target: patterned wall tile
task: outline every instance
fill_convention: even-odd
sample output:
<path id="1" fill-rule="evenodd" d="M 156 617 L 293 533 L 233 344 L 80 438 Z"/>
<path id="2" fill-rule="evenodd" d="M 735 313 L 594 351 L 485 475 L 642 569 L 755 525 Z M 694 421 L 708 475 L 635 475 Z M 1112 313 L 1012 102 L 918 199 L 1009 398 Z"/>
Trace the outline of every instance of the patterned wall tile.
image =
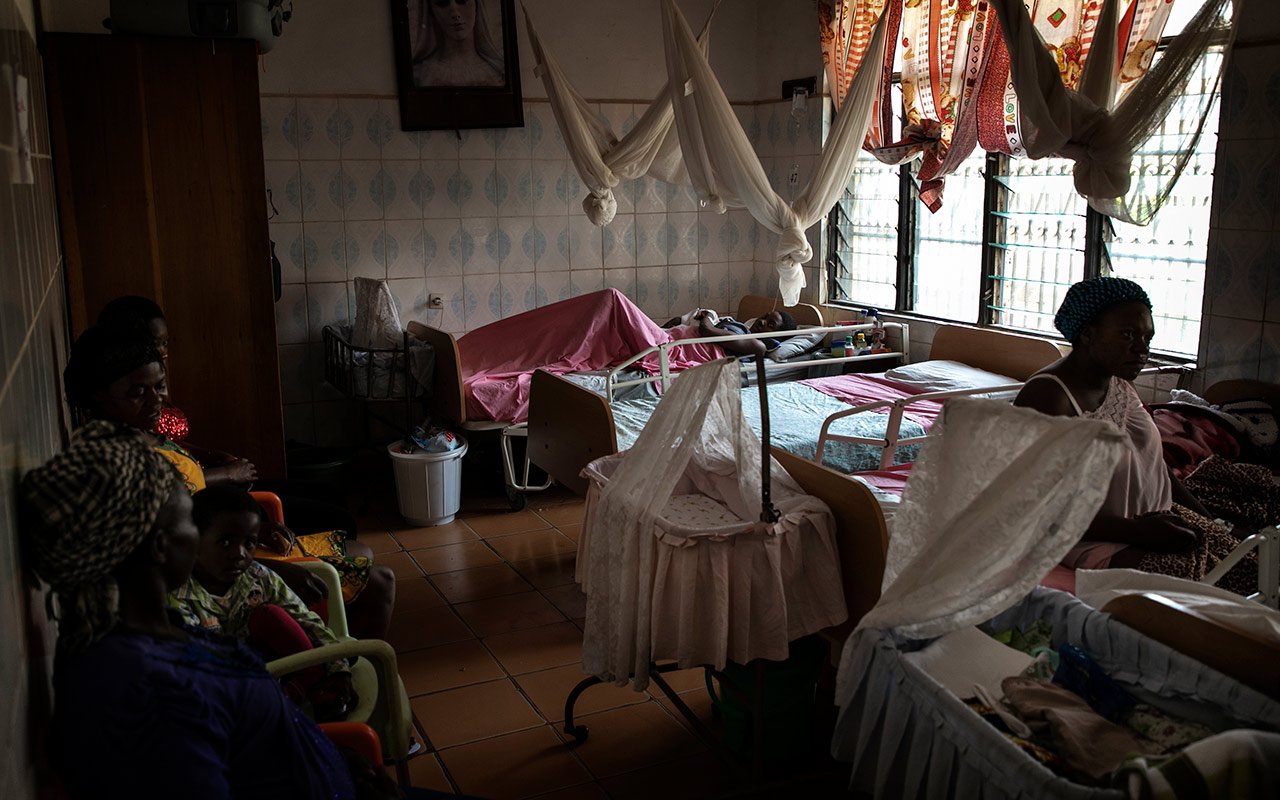
<path id="1" fill-rule="evenodd" d="M 744 295 L 752 293 L 751 286 L 754 274 L 754 264 L 750 262 L 735 262 L 728 265 L 729 296 L 729 307 L 736 309 L 738 304 Z"/>
<path id="2" fill-rule="evenodd" d="M 385 226 L 381 220 L 348 222 L 344 225 L 346 252 L 347 276 L 349 280 L 359 277 L 382 279 L 387 277 L 385 263 L 377 257 L 377 244 L 384 234 Z"/>
<path id="3" fill-rule="evenodd" d="M 618 269 L 605 269 L 604 274 L 604 287 L 619 290 L 633 302 L 637 302 L 637 279 L 636 270 L 632 268 L 622 268 Z"/>
<path id="4" fill-rule="evenodd" d="M 506 254 L 499 262 L 499 269 L 502 274 L 530 273 L 534 271 L 537 258 L 539 254 L 536 236 L 527 236 L 531 231 L 534 218 L 527 216 L 521 217 L 503 217 L 498 219 L 498 230 L 504 237 L 509 249 Z M 545 239 L 542 247 L 545 249 Z"/>
<path id="5" fill-rule="evenodd" d="M 304 343 L 308 341 L 307 286 L 292 284 L 282 286 L 281 297 L 275 304 L 276 329 L 277 343 L 282 344 Z"/>
<path id="6" fill-rule="evenodd" d="M 668 297 L 671 316 L 681 315 L 700 306 L 698 264 L 685 264 L 683 265 L 673 265 L 668 267 Z"/>
<path id="7" fill-rule="evenodd" d="M 409 278 L 422 279 L 425 273 L 425 244 L 424 227 L 421 220 L 398 220 L 387 221 L 381 239 L 374 239 L 374 258 L 385 261 L 388 279 Z"/>
<path id="8" fill-rule="evenodd" d="M 603 270 L 595 269 L 591 270 L 584 270 L 570 271 L 570 288 L 572 296 L 576 297 L 601 291 L 605 288 L 605 276 Z"/>
<path id="9" fill-rule="evenodd" d="M 424 219 L 458 219 L 460 215 L 456 198 L 461 186 L 460 181 L 457 160 L 422 160 L 421 165 L 421 176 L 416 184 L 411 182 L 410 191 L 414 203 L 422 206 Z M 451 180 L 455 182 L 452 192 L 450 185 Z"/>
<path id="10" fill-rule="evenodd" d="M 298 161 L 267 161 L 265 165 L 265 183 L 268 194 L 267 216 L 274 222 L 295 222 L 303 219 L 303 210 L 306 197 L 304 192 L 305 186 L 301 179 Z"/>
<path id="11" fill-rule="evenodd" d="M 500 240 L 494 235 L 498 230 L 497 219 L 493 217 L 464 217 L 461 222 L 461 234 L 469 243 L 471 255 L 463 264 L 464 275 L 494 274 L 498 273 L 501 254 L 498 247 Z"/>
<path id="12" fill-rule="evenodd" d="M 1280 155 L 1273 146 L 1274 140 L 1252 140 L 1220 140 L 1215 164 L 1214 201 L 1217 225 L 1222 228 L 1243 230 L 1268 231 L 1274 228 L 1277 196 L 1280 191 Z"/>
<path id="13" fill-rule="evenodd" d="M 668 319 L 669 302 L 667 296 L 667 273 L 665 265 L 654 267 L 641 267 L 634 270 L 636 281 L 636 293 L 633 299 L 640 308 L 649 316 L 660 322 Z"/>
<path id="14" fill-rule="evenodd" d="M 627 268 L 636 266 L 635 215 L 619 212 L 615 217 L 602 231 L 602 247 L 603 265 L 607 268 Z"/>
<path id="15" fill-rule="evenodd" d="M 730 304 L 731 296 L 729 285 L 729 268 L 727 263 L 704 263 L 699 265 L 699 275 L 698 279 L 699 293 L 698 306 L 715 309 L 721 312 L 732 314 L 736 309 Z"/>
<path id="16" fill-rule="evenodd" d="M 556 272 L 540 272 L 536 274 L 537 294 L 540 305 L 545 305 L 567 299 L 571 297 L 570 274 L 567 270 Z"/>
<path id="17" fill-rule="evenodd" d="M 343 281 L 347 279 L 345 236 L 344 223 L 327 221 L 315 222 L 308 221 L 303 224 L 304 246 L 308 283 Z"/>
<path id="18" fill-rule="evenodd" d="M 340 160 L 330 161 L 301 161 L 301 218 L 307 221 L 339 221 L 343 219 L 343 203 L 347 183 L 344 179 Z"/>
<path id="19" fill-rule="evenodd" d="M 567 157 L 567 150 L 549 104 L 545 103 L 531 103 L 526 105 L 525 119 L 529 134 L 532 159 L 563 159 Z"/>
<path id="20" fill-rule="evenodd" d="M 346 283 L 309 283 L 306 288 L 307 294 L 307 318 L 311 341 L 318 342 L 322 340 L 322 330 L 325 325 L 350 323 Z"/>
<path id="21" fill-rule="evenodd" d="M 708 211 L 702 211 L 697 214 L 697 251 L 699 263 L 708 263 L 725 262 L 729 261 L 728 248 L 728 238 L 723 231 L 730 221 L 726 215 Z"/>
<path id="22" fill-rule="evenodd" d="M 696 212 L 701 207 L 701 203 L 696 192 L 692 186 L 688 185 L 664 184 L 667 201 L 667 212 Z"/>
<path id="23" fill-rule="evenodd" d="M 501 275 L 500 282 L 503 292 L 504 302 L 509 301 L 511 305 L 504 309 L 503 317 L 510 316 L 539 308 L 536 278 L 533 272 L 526 273 L 506 274 Z"/>
<path id="24" fill-rule="evenodd" d="M 570 216 L 584 213 L 582 209 L 582 201 L 587 191 L 572 163 L 567 161 L 563 163 L 563 168 L 555 183 L 554 188 L 558 201 L 563 203 Z"/>
<path id="25" fill-rule="evenodd" d="M 1206 365 L 1203 371 L 1206 385 L 1225 379 L 1241 378 L 1254 379 L 1258 375 L 1263 323 L 1218 316 L 1207 317 L 1207 337 L 1200 362 Z"/>
<path id="26" fill-rule="evenodd" d="M 567 218 L 548 217 L 535 219 L 535 227 L 545 238 L 545 248 L 534 266 L 538 272 L 567 270 L 570 266 L 571 232 Z"/>
<path id="27" fill-rule="evenodd" d="M 388 280 L 388 286 L 396 303 L 401 324 L 406 326 L 409 321 L 417 321 L 424 322 L 429 318 L 428 309 L 428 292 L 427 285 L 424 279 L 420 277 L 412 278 L 394 279 Z"/>
<path id="28" fill-rule="evenodd" d="M 330 118 L 335 116 L 338 109 L 338 102 L 336 98 L 297 98 L 298 142 L 299 157 L 304 160 L 336 160 L 340 158 L 340 139 L 330 136 L 329 131 Z"/>
<path id="29" fill-rule="evenodd" d="M 1210 314 L 1256 320 L 1263 318 L 1267 286 L 1267 276 L 1277 262 L 1273 235 L 1268 232 L 1223 229 L 1211 230 L 1206 272 L 1206 305 Z"/>
<path id="30" fill-rule="evenodd" d="M 494 134 L 496 149 L 496 157 L 500 160 L 513 160 L 525 162 L 531 160 L 531 147 L 527 127 L 514 128 L 494 129 Z"/>
<path id="31" fill-rule="evenodd" d="M 1263 327 L 1263 333 L 1260 345 L 1260 356 L 1257 379 L 1272 383 L 1280 383 L 1280 324 L 1274 323 L 1265 323 Z"/>
<path id="32" fill-rule="evenodd" d="M 698 217 L 696 212 L 684 212 L 682 213 L 668 213 L 662 242 L 667 254 L 668 263 L 673 264 L 698 263 L 698 234 L 697 225 Z"/>
<path id="33" fill-rule="evenodd" d="M 522 160 L 499 160 L 496 167 L 495 178 L 495 198 L 498 217 L 526 217 L 532 215 L 534 187 L 531 170 L 532 166 L 528 159 Z"/>
<path id="34" fill-rule="evenodd" d="M 667 211 L 666 192 L 666 184 L 647 175 L 639 178 L 632 182 L 633 188 L 634 206 L 636 213 L 652 213 L 663 212 Z"/>
<path id="35" fill-rule="evenodd" d="M 760 133 L 759 123 L 757 115 L 757 106 L 744 104 L 731 106 L 732 107 L 745 134 L 754 147 L 759 139 Z"/>
<path id="36" fill-rule="evenodd" d="M 313 400 L 317 402 L 347 400 L 346 396 L 325 380 L 325 352 L 322 337 L 310 343 L 310 373 L 312 380 L 312 392 Z"/>
<path id="37" fill-rule="evenodd" d="M 285 284 L 304 284 L 306 280 L 307 241 L 304 237 L 301 223 L 272 223 L 269 227 L 270 238 L 274 245 L 274 251 L 281 265 L 281 282 Z"/>
<path id="38" fill-rule="evenodd" d="M 463 281 L 467 296 L 466 329 L 470 331 L 488 325 L 502 317 L 503 301 L 499 275 L 495 274 L 485 274 L 483 275 L 465 275 Z"/>
<path id="39" fill-rule="evenodd" d="M 378 99 L 369 98 L 340 98 L 339 109 L 346 118 L 350 120 L 352 128 L 351 135 L 343 140 L 341 147 L 341 157 L 344 161 L 351 160 L 378 159 L 382 158 L 382 147 L 390 138 L 390 119 L 380 112 Z"/>
<path id="40" fill-rule="evenodd" d="M 440 220 L 428 219 L 423 222 L 423 250 L 425 273 L 429 279 L 437 277 L 458 276 L 462 275 L 462 265 L 455 260 L 450 251 L 450 242 L 459 235 L 460 225 L 459 220 Z"/>
<path id="41" fill-rule="evenodd" d="M 296 101 L 293 97 L 262 97 L 261 103 L 263 146 L 264 160 L 297 160 L 299 156 L 298 123 Z"/>
<path id="42" fill-rule="evenodd" d="M 665 244 L 667 240 L 666 227 L 667 223 L 666 214 L 639 214 L 635 214 L 635 233 L 636 263 L 639 267 L 667 265 L 667 254 Z"/>
<path id="43" fill-rule="evenodd" d="M 421 167 L 421 163 L 417 161 L 382 161 L 382 171 L 385 176 L 383 186 L 384 217 L 389 220 L 421 220 L 424 215 L 424 209 L 430 193 L 434 191 Z"/>
<path id="44" fill-rule="evenodd" d="M 603 232 L 601 228 L 595 225 L 583 214 L 574 214 L 569 217 L 570 241 L 570 266 L 572 270 L 600 270 L 603 265 L 603 254 L 602 250 Z"/>
<path id="45" fill-rule="evenodd" d="M 531 168 L 531 193 L 530 198 L 534 216 L 566 217 L 568 212 L 568 205 L 563 194 L 556 191 L 568 166 L 568 162 L 563 160 L 550 161 L 544 160 L 533 160 Z"/>
<path id="46" fill-rule="evenodd" d="M 459 205 L 460 215 L 463 219 L 474 216 L 494 217 L 497 213 L 499 194 L 497 181 L 495 177 L 496 161 L 490 160 L 465 160 L 460 162 L 460 171 L 465 185 L 471 187 L 470 194 L 459 194 Z M 505 188 L 500 198 L 505 198 Z"/>
<path id="47" fill-rule="evenodd" d="M 374 160 L 369 161 L 347 160 L 342 162 L 342 181 L 341 194 L 344 220 L 379 220 L 385 218 L 385 192 L 387 178 L 380 161 Z"/>
<path id="48" fill-rule="evenodd" d="M 465 160 L 477 159 L 482 160 L 492 160 L 496 158 L 496 148 L 493 136 L 483 129 L 457 130 L 459 145 L 459 158 Z"/>
<path id="49" fill-rule="evenodd" d="M 426 138 L 423 132 L 402 130 L 398 100 L 381 99 L 377 101 L 379 116 L 388 119 L 390 124 L 387 141 L 382 147 L 382 160 L 416 160 L 422 157 L 422 146 Z"/>
<path id="50" fill-rule="evenodd" d="M 429 274 L 427 281 L 428 292 L 441 294 L 444 298 L 444 308 L 439 311 L 429 311 L 425 318 L 429 324 L 451 333 L 462 333 L 465 329 L 465 295 L 462 277 L 436 277 Z"/>
<path id="51" fill-rule="evenodd" d="M 455 131 L 448 130 L 440 131 L 419 131 L 421 156 L 425 160 L 441 160 L 456 161 L 459 157 L 459 137 Z"/>

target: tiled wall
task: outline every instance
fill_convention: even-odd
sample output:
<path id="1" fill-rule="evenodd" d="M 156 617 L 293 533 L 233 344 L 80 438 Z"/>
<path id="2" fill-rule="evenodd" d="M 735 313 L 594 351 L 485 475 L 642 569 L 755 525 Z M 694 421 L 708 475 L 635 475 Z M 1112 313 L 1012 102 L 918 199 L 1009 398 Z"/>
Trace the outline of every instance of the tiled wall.
<path id="1" fill-rule="evenodd" d="M 1269 4 L 1245 4 L 1238 41 L 1224 74 L 1207 268 L 1200 364 L 1204 367 L 1195 384 L 1198 388 L 1228 378 L 1251 378 L 1280 383 L 1280 112 L 1280 22 Z"/>
<path id="2" fill-rule="evenodd" d="M 67 332 L 62 269 L 40 59 L 35 44 L 31 0 L 0 0 L 0 62 L 30 80 L 28 115 L 31 133 L 33 184 L 14 183 L 11 160 L 16 156 L 7 132 L 12 129 L 13 112 L 7 91 L 0 91 L 0 239 L 0 397 L 0 601 L 0 682 L 5 698 L 0 707 L 0 798 L 35 798 L 34 742 L 38 735 L 36 721 L 47 718 L 51 647 L 41 598 L 28 587 L 19 568 L 18 535 L 15 513 L 15 487 L 22 472 L 46 460 L 63 442 L 65 418 L 59 376 L 65 359 Z"/>
<path id="3" fill-rule="evenodd" d="M 320 342 L 324 325 L 350 320 L 354 312 L 350 280 L 357 277 L 387 278 L 405 323 L 412 318 L 459 334 L 542 305 L 606 287 L 619 288 L 658 321 L 700 305 L 733 310 L 742 294 L 774 291 L 772 258 L 776 239 L 740 209 L 721 215 L 699 210 L 693 191 L 645 178 L 615 188 L 619 207 L 616 219 L 603 229 L 591 225 L 580 208 L 584 191 L 546 101 L 526 102 L 524 128 L 406 133 L 400 129 L 395 98 L 263 96 L 262 102 L 264 147 L 272 238 L 283 267 L 283 295 L 276 311 L 287 437 L 330 445 L 348 443 L 361 432 L 356 409 L 324 383 Z M 742 105 L 735 107 L 779 193 L 790 198 L 811 176 L 821 132 L 821 99 L 814 98 L 799 122 L 790 117 L 790 104 Z M 599 110 L 617 133 L 631 129 L 644 107 L 606 102 Z M 443 294 L 444 310 L 428 309 L 428 296 Z M 794 164 L 799 173 L 796 189 L 787 180 Z"/>

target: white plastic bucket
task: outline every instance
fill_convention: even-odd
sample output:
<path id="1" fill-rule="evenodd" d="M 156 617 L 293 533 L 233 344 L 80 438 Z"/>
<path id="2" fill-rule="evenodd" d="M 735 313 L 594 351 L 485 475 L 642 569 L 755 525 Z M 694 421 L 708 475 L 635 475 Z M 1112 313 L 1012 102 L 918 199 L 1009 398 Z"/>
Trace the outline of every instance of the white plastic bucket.
<path id="1" fill-rule="evenodd" d="M 460 447 L 452 451 L 440 453 L 404 453 L 399 441 L 388 444 L 387 451 L 392 460 L 400 512 L 407 522 L 424 527 L 447 524 L 453 520 L 460 507 L 461 481 L 461 460 L 468 448 L 467 442 L 459 436 Z"/>

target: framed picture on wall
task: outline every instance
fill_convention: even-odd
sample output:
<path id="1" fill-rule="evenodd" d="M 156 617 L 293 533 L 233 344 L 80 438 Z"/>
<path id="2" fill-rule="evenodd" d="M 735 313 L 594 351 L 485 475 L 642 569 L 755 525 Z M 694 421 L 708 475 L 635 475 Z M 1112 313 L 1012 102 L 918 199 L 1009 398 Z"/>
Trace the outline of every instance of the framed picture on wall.
<path id="1" fill-rule="evenodd" d="M 523 117 L 514 0 L 391 0 L 401 117 L 403 130 L 429 130 L 523 126 Z"/>

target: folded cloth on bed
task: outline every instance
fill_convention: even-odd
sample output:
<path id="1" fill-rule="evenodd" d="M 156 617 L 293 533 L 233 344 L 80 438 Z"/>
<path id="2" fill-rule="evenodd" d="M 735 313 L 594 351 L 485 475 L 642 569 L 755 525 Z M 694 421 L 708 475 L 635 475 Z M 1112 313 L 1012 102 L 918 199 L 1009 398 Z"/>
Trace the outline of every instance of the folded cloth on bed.
<path id="1" fill-rule="evenodd" d="M 1127 780 L 1128 796 L 1163 800 L 1194 797 L 1218 798 L 1269 797 L 1280 796 L 1280 771 L 1275 767 L 1280 761 L 1280 734 L 1240 729 L 1225 732 L 1192 744 L 1174 756 L 1138 758 L 1125 765 L 1122 771 Z"/>
<path id="2" fill-rule="evenodd" d="M 532 372 L 538 368 L 557 374 L 606 368 L 648 348 L 680 338 L 673 330 L 662 329 L 619 291 L 608 289 L 559 302 L 495 322 L 466 334 L 457 341 L 469 418 L 518 422 L 527 419 L 529 390 Z M 694 345 L 672 348 L 671 369 L 681 370 L 722 356 L 718 348 Z M 657 369 L 656 357 L 638 364 L 652 375 Z"/>
<path id="3" fill-rule="evenodd" d="M 810 379 L 799 382 L 853 406 L 880 401 L 894 401 L 907 397 L 926 393 L 925 389 L 900 383 L 881 377 L 865 374 L 853 374 Z M 920 424 L 927 431 L 936 421 L 941 410 L 942 402 L 926 400 L 905 406 L 904 417 Z M 882 413 L 888 413 L 889 409 L 885 408 Z"/>

